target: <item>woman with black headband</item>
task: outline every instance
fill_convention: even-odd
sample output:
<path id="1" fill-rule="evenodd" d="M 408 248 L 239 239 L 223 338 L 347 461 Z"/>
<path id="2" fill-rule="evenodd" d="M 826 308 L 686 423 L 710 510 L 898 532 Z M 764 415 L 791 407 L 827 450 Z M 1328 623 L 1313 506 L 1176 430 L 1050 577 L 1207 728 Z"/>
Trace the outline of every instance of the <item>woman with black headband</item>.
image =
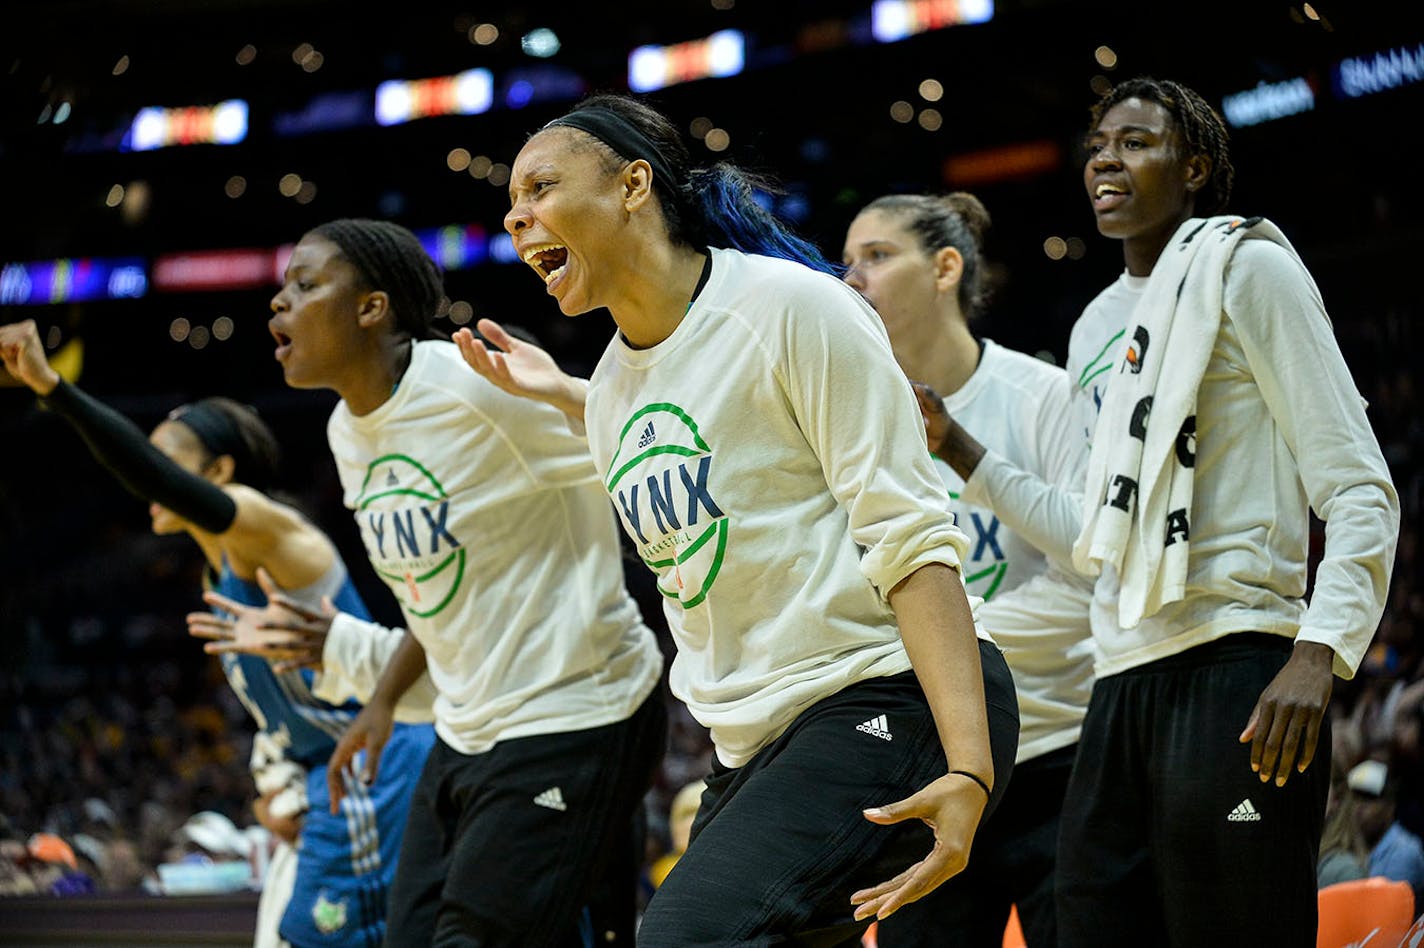
<path id="1" fill-rule="evenodd" d="M 729 165 L 694 171 L 677 129 L 637 100 L 604 96 L 587 100 L 528 139 L 514 164 L 505 227 L 567 316 L 607 306 L 619 329 L 588 382 L 567 376 L 538 348 L 510 338 L 487 319 L 478 328 L 502 351 L 488 351 L 463 330 L 455 337 L 472 368 L 506 390 L 555 405 L 587 430 L 594 461 L 630 537 L 657 578 L 678 650 L 671 672 L 672 689 L 711 732 L 717 753 L 687 851 L 652 900 L 639 933 L 640 945 L 848 944 L 870 923 L 925 895 L 965 865 L 976 828 L 1004 790 L 1017 746 L 1017 707 L 1010 674 L 996 646 L 978 631 L 958 569 L 967 549 L 928 454 L 919 409 L 876 315 L 809 245 L 787 233 L 754 199 L 754 181 Z"/>
<path id="2" fill-rule="evenodd" d="M 76 429 L 94 455 L 133 494 L 149 501 L 153 531 L 162 534 L 187 532 L 201 548 L 209 566 L 206 586 L 232 604 L 264 605 L 271 580 L 287 590 L 290 603 L 307 611 L 337 608 L 366 617 L 367 612 L 333 543 L 298 511 L 267 496 L 279 471 L 276 439 L 254 411 L 227 398 L 206 398 L 174 410 L 147 439 L 134 423 L 63 380 L 48 363 L 33 320 L 0 327 L 0 356 L 5 368 Z M 334 705 L 316 696 L 320 684 L 312 671 L 261 657 L 224 652 L 221 660 L 230 685 L 258 722 L 251 767 L 260 795 L 253 808 L 260 822 L 292 848 L 278 851 L 259 910 L 259 945 L 275 935 L 296 946 L 331 944 L 374 945 L 384 936 L 386 898 L 417 773 L 434 741 L 430 726 L 401 724 L 385 752 L 401 761 L 370 786 L 351 779 L 340 813 L 330 813 L 326 764 L 344 728 L 360 710 L 354 703 Z"/>

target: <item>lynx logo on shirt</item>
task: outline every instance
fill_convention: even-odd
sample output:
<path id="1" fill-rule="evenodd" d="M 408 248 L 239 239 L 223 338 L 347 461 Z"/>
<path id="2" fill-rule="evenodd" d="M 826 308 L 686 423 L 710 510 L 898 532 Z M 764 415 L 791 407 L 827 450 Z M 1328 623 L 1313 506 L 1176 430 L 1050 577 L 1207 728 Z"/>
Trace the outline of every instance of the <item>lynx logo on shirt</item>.
<path id="1" fill-rule="evenodd" d="M 610 465 L 606 486 L 628 533 L 637 543 L 642 560 L 658 574 L 658 586 L 663 595 L 677 600 L 687 609 L 704 602 L 720 570 L 727 546 L 728 519 L 709 491 L 712 455 L 695 422 L 683 409 L 670 403 L 653 403 L 638 410 L 626 421 Z"/>
<path id="2" fill-rule="evenodd" d="M 970 540 L 970 555 L 964 565 L 966 571 L 963 580 L 968 591 L 988 601 L 994 597 L 1008 570 L 1009 566 L 1006 555 L 999 542 L 999 531 L 1001 523 L 997 517 L 986 511 L 970 511 L 966 523 L 964 517 L 956 511 L 956 523 Z"/>
<path id="3" fill-rule="evenodd" d="M 1001 543 L 1000 531 L 1001 521 L 990 511 L 980 508 L 973 508 L 961 501 L 962 479 L 942 459 L 932 458 L 951 500 L 951 510 L 955 524 L 966 536 L 970 542 L 969 552 L 962 562 L 964 585 L 969 593 L 987 601 L 991 599 L 1000 587 L 1009 569 L 1008 555 Z"/>
<path id="4" fill-rule="evenodd" d="M 356 519 L 372 565 L 390 587 L 406 613 L 426 619 L 437 614 L 453 600 L 465 573 L 466 551 L 463 543 L 449 530 L 450 500 L 437 478 L 419 462 L 402 454 L 380 456 L 371 462 L 356 501 Z"/>

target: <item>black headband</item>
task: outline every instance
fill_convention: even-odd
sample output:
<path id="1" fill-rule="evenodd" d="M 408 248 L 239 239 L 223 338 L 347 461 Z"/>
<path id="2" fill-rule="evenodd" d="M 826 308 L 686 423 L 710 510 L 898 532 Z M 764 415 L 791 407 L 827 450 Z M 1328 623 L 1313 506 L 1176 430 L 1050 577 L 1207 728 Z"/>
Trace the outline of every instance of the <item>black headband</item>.
<path id="1" fill-rule="evenodd" d="M 203 403 L 193 403 L 174 409 L 168 416 L 168 420 L 181 423 L 192 430 L 204 447 L 216 458 L 225 455 L 232 456 L 238 468 L 245 471 L 249 464 L 243 463 L 250 460 L 250 454 L 246 440 L 242 436 L 237 424 L 224 412 Z"/>
<path id="2" fill-rule="evenodd" d="M 676 191 L 679 184 L 658 147 L 628 120 L 617 112 L 599 105 L 576 110 L 548 123 L 544 129 L 561 126 L 571 127 L 585 132 L 600 140 L 628 161 L 643 159 L 649 164 L 655 180 L 659 180 L 666 188 Z"/>

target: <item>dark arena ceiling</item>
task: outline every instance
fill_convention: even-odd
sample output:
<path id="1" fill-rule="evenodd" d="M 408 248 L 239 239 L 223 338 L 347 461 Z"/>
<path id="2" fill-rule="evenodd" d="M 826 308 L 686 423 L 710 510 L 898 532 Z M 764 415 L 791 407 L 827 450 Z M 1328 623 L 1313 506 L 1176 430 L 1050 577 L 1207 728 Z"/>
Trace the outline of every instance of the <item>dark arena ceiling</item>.
<path id="1" fill-rule="evenodd" d="M 1225 97 L 1264 86 L 1257 119 L 1303 88 L 1314 100 L 1308 111 L 1232 129 L 1239 210 L 1276 217 L 1311 260 L 1402 260 L 1419 248 L 1422 213 L 1414 142 L 1424 100 L 1424 17 L 1418 4 L 1215 0 L 1108 4 L 1061 0 L 916 0 L 899 5 L 921 21 L 993 11 L 988 22 L 930 30 L 890 44 L 873 39 L 874 3 L 835 0 L 629 0 L 617 4 L 335 3 L 328 0 L 61 0 L 7 4 L 0 39 L 0 156 L 4 191 L 0 262 L 139 256 L 288 245 L 314 224 L 339 216 L 387 216 L 415 229 L 462 225 L 496 236 L 507 201 L 497 167 L 510 162 L 525 136 L 588 91 L 628 91 L 629 53 L 646 44 L 676 44 L 735 29 L 744 37 L 741 74 L 680 83 L 650 93 L 652 101 L 685 127 L 721 130 L 724 151 L 690 137 L 695 155 L 708 162 L 728 158 L 775 174 L 787 190 L 775 206 L 836 257 L 844 228 L 858 205 L 887 191 L 973 189 L 995 217 L 988 250 L 1000 279 L 998 337 L 1029 348 L 1060 350 L 1077 309 L 1121 264 L 1117 248 L 1095 234 L 1080 183 L 1080 139 L 1095 89 L 1140 73 L 1185 81 L 1220 108 Z M 0 320 L 33 317 L 90 338 L 90 370 L 120 391 L 130 387 L 94 353 L 134 346 L 163 361 L 172 319 L 236 319 L 233 346 L 261 355 L 267 287 L 204 293 L 154 292 L 143 298 L 0 306 Z M 608 330 L 567 327 L 522 268 L 486 263 L 448 272 L 449 295 L 484 313 L 523 321 L 573 351 Z M 488 111 L 382 126 L 371 118 L 374 92 L 383 81 L 447 76 L 478 68 L 490 70 L 493 101 Z M 247 104 L 247 132 L 241 143 L 121 150 L 140 108 L 206 106 L 237 98 Z M 237 386 L 281 386 L 269 362 L 258 376 L 232 374 L 230 357 L 190 353 L 158 373 L 184 390 L 199 380 Z M 1340 71 L 1346 60 L 1368 64 L 1379 88 L 1359 96 L 1342 93 Z M 552 31 L 558 50 L 543 58 L 526 51 L 534 30 Z"/>

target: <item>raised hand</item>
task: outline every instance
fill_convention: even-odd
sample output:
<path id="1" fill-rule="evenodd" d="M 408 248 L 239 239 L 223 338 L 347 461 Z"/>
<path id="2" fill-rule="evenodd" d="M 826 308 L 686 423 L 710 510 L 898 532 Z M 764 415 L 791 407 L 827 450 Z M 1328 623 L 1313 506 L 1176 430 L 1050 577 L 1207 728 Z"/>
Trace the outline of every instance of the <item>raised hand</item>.
<path id="1" fill-rule="evenodd" d="M 203 649 L 210 654 L 240 652 L 267 659 L 278 673 L 304 667 L 320 669 L 326 637 L 337 610 L 329 599 L 324 599 L 319 612 L 295 602 L 277 586 L 265 569 L 258 567 L 257 580 L 269 602 L 265 607 L 255 607 L 234 601 L 211 591 L 204 594 L 204 601 L 232 617 L 205 612 L 193 612 L 186 617 L 190 635 L 209 640 Z"/>
<path id="2" fill-rule="evenodd" d="M 9 374 L 42 396 L 50 393 L 60 381 L 60 375 L 49 365 L 34 320 L 25 320 L 21 322 L 0 326 L 0 358 Z"/>
<path id="3" fill-rule="evenodd" d="M 478 332 L 497 347 L 491 351 L 468 329 L 459 329 L 452 337 L 467 364 L 479 374 L 501 389 L 511 394 L 549 403 L 578 419 L 582 419 L 585 384 L 564 372 L 547 352 L 538 346 L 515 338 L 492 320 L 482 318 L 477 324 Z"/>

